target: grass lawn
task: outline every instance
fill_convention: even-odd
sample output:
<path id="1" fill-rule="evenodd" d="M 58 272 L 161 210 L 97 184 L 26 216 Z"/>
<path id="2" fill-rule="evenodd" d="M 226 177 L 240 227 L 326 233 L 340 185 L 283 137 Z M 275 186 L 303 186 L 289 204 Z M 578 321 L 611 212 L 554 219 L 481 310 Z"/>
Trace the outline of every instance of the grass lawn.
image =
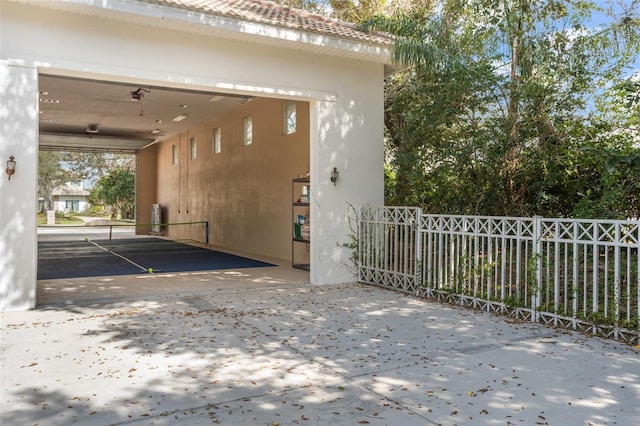
<path id="1" fill-rule="evenodd" d="M 81 224 L 85 222 L 83 220 L 71 215 L 67 217 L 60 215 L 56 214 L 56 218 L 55 223 L 58 224 Z M 37 220 L 37 225 L 47 225 L 47 217 L 46 213 L 38 213 Z"/>

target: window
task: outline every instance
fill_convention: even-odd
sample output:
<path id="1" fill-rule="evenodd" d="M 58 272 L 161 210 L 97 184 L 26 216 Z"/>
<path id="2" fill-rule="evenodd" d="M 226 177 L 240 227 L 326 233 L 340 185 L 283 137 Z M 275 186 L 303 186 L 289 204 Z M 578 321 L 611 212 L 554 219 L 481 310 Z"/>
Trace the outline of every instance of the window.
<path id="1" fill-rule="evenodd" d="M 65 210 L 67 210 L 71 212 L 79 212 L 79 200 L 65 200 Z"/>
<path id="2" fill-rule="evenodd" d="M 197 156 L 197 142 L 196 137 L 191 137 L 190 140 L 190 150 L 191 160 L 195 160 Z"/>
<path id="3" fill-rule="evenodd" d="M 244 117 L 243 121 L 244 135 L 244 145 L 247 146 L 252 144 L 252 116 L 246 116 L 248 117 Z"/>
<path id="4" fill-rule="evenodd" d="M 284 124 L 285 134 L 292 134 L 296 132 L 296 103 L 293 101 L 287 101 L 284 105 Z"/>
<path id="5" fill-rule="evenodd" d="M 221 151 L 221 129 L 216 127 L 213 131 L 213 148 L 214 146 L 213 152 L 216 153 L 220 153 Z"/>
<path id="6" fill-rule="evenodd" d="M 172 164 L 175 165 L 178 163 L 178 152 L 177 147 L 176 145 L 172 145 Z"/>

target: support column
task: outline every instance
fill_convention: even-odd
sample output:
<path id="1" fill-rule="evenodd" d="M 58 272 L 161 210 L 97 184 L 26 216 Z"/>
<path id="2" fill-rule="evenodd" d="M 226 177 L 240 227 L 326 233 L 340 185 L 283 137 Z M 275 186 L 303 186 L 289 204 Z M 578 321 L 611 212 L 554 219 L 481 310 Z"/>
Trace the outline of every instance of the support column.
<path id="1" fill-rule="evenodd" d="M 37 173 L 38 151 L 38 85 L 37 70 L 33 67 L 23 66 L 18 61 L 0 61 L 0 307 L 0 311 L 28 310 L 34 307 L 36 302 L 37 260 Z M 15 171 L 10 180 L 5 172 L 6 162 L 13 155 L 16 163 Z"/>

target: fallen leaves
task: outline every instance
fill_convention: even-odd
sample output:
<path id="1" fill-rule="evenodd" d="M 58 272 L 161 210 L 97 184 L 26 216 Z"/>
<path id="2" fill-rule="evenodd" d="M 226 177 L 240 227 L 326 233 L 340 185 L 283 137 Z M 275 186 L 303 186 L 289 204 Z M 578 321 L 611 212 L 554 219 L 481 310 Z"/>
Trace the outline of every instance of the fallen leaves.
<path id="1" fill-rule="evenodd" d="M 482 388 L 475 391 L 469 390 L 468 392 L 468 396 L 474 397 L 477 396 L 478 393 L 482 393 L 481 394 L 485 393 L 490 389 L 486 388 Z"/>
<path id="2" fill-rule="evenodd" d="M 71 407 L 60 416 L 70 416 L 69 412 L 82 413 L 86 423 L 89 411 L 103 418 L 117 405 L 123 416 L 137 422 L 143 416 L 156 415 L 152 407 L 162 411 L 175 395 L 183 396 L 185 404 L 203 408 L 203 401 L 234 401 L 223 407 L 208 408 L 212 423 L 236 424 L 241 417 L 251 423 L 254 416 L 266 425 L 295 424 L 377 423 L 388 416 L 423 415 L 441 419 L 451 413 L 450 423 L 480 422 L 482 418 L 498 423 L 500 418 L 512 424 L 548 421 L 543 416 L 537 419 L 527 403 L 543 392 L 528 370 L 513 369 L 526 355 L 526 339 L 517 364 L 504 363 L 502 358 L 479 358 L 475 353 L 455 352 L 460 346 L 475 348 L 481 336 L 470 326 L 466 340 L 456 332 L 438 329 L 440 319 L 415 304 L 410 307 L 393 306 L 387 302 L 400 303 L 392 296 L 370 304 L 381 313 L 367 317 L 367 301 L 360 302 L 361 292 L 337 288 L 309 290 L 305 299 L 278 289 L 278 304 L 264 291 L 238 291 L 205 296 L 211 305 L 230 304 L 223 310 L 188 307 L 188 312 L 167 300 L 165 305 L 137 312 L 135 317 L 113 316 L 86 323 L 87 316 L 76 318 L 79 340 L 65 347 L 58 345 L 48 359 L 34 348 L 15 361 L 13 368 L 22 367 L 12 385 L 38 375 L 38 370 L 53 371 L 65 361 L 74 372 L 60 383 L 46 382 L 50 390 L 38 389 L 50 403 L 47 413 L 51 414 L 56 404 L 48 393 L 56 386 L 65 386 L 66 395 L 59 407 Z M 76 384 L 98 388 L 99 397 L 87 402 L 79 396 L 65 400 L 86 390 Z M 206 409 L 179 412 L 171 410 L 161 415 L 180 417 L 202 414 Z M 125 382 L 136 394 L 118 393 L 126 373 L 137 378 Z M 413 319 L 430 315 L 426 325 L 414 328 Z M 494 341 L 510 339 L 495 331 L 489 338 L 492 350 Z M 316 314 L 308 307 L 315 304 L 323 310 Z M 358 301 L 345 310 L 343 301 Z M 270 413 L 265 424 L 263 406 Z M 70 424 L 81 418 L 63 418 Z M 393 317 L 400 307 L 403 315 Z M 556 421 L 549 411 L 549 423 Z M 380 391 L 372 397 L 371 389 Z M 367 288 L 368 295 L 377 292 Z"/>

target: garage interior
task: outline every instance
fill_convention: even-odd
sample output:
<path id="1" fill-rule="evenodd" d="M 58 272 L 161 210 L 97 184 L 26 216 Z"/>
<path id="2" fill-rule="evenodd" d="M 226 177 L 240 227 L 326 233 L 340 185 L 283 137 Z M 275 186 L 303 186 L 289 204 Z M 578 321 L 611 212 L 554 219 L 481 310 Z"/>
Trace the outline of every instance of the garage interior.
<path id="1" fill-rule="evenodd" d="M 39 74 L 39 150 L 124 153 L 136 155 L 136 225 L 151 223 L 151 204 L 160 204 L 163 223 L 209 222 L 208 243 L 210 248 L 242 255 L 275 260 L 282 265 L 291 265 L 292 259 L 309 258 L 309 244 L 292 244 L 293 220 L 292 204 L 298 196 L 292 189 L 292 179 L 307 175 L 309 168 L 309 103 L 302 100 L 289 100 L 157 86 L 135 82 L 121 82 Z M 190 227 L 165 227 L 167 238 L 202 240 L 202 236 L 191 235 Z M 294 133 L 286 133 L 286 110 L 294 102 L 296 125 Z M 253 136 L 250 144 L 245 143 L 246 129 L 244 125 L 246 116 L 251 118 Z M 136 234 L 147 235 L 151 229 L 147 227 L 136 227 Z"/>

